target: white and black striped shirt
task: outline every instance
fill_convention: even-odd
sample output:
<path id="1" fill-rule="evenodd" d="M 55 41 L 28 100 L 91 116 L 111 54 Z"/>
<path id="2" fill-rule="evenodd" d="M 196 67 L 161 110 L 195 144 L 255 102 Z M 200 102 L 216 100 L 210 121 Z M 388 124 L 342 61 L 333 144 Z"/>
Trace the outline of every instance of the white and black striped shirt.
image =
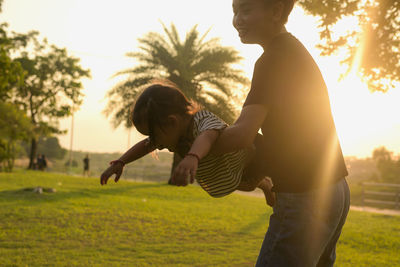
<path id="1" fill-rule="evenodd" d="M 240 150 L 237 151 L 216 156 L 216 155 L 209 154 L 200 161 L 196 175 L 196 179 L 200 186 L 213 197 L 222 197 L 235 191 L 241 180 L 244 168 L 249 156 L 248 150 Z M 201 132 L 207 130 L 221 130 L 227 127 L 227 124 L 211 112 L 205 110 L 201 110 L 194 115 L 193 135 L 195 139 Z"/>

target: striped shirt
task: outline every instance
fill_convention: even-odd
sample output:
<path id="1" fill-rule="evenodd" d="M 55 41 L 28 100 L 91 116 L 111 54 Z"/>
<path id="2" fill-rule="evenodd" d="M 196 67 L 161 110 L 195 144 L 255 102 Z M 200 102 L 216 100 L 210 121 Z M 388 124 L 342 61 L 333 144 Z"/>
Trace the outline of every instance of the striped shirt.
<path id="1" fill-rule="evenodd" d="M 216 156 L 216 155 L 209 154 L 202 159 L 199 163 L 195 178 L 202 188 L 213 197 L 223 197 L 235 191 L 240 182 L 246 162 L 247 162 L 250 154 L 247 149 L 237 151 Z M 193 134 L 194 138 L 204 131 L 213 129 L 216 130 L 221 130 L 227 127 L 227 124 L 211 112 L 205 110 L 201 110 L 194 115 Z"/>

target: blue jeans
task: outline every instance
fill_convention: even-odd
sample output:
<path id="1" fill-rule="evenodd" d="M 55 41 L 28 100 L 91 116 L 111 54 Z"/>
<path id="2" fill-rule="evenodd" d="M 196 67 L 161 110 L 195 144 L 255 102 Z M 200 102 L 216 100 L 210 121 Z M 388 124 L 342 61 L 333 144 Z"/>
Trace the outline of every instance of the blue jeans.
<path id="1" fill-rule="evenodd" d="M 281 267 L 302 266 L 306 267 L 319 266 L 333 266 L 336 258 L 336 254 L 335 249 L 349 210 L 350 200 L 350 193 L 346 180 L 342 179 L 336 183 L 325 187 L 326 188 L 300 193 L 276 193 L 276 203 L 273 209 L 273 213 L 270 218 L 270 223 L 257 260 L 256 267 L 273 266 Z"/>

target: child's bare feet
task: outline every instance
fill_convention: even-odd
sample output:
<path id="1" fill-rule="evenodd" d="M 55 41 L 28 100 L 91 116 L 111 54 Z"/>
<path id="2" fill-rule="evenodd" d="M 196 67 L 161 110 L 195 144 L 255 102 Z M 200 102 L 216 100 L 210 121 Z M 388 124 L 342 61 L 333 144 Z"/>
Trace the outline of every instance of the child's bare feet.
<path id="1" fill-rule="evenodd" d="M 271 190 L 273 185 L 271 179 L 266 177 L 259 183 L 257 187 L 261 189 L 263 192 L 265 196 L 267 204 L 272 207 L 274 206 L 276 199 L 275 192 L 271 192 L 273 191 Z"/>

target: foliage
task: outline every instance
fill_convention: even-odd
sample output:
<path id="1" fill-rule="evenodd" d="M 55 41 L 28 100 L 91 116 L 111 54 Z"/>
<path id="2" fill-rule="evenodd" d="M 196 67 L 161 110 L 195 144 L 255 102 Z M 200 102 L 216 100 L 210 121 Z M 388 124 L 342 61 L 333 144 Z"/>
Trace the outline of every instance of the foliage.
<path id="1" fill-rule="evenodd" d="M 377 175 L 378 169 L 377 171 L 376 165 L 373 159 L 371 158 L 360 158 L 349 156 L 351 157 L 345 157 L 345 160 L 347 168 L 349 173 L 348 177 L 350 182 L 357 183 L 359 183 L 365 181 L 371 181 L 376 180 L 375 178 Z"/>
<path id="2" fill-rule="evenodd" d="M 47 158 L 54 159 L 62 159 L 66 154 L 67 150 L 61 147 L 59 143 L 59 141 L 57 137 L 40 137 L 38 143 L 38 153 L 41 154 L 45 154 Z"/>
<path id="3" fill-rule="evenodd" d="M 21 35 L 17 35 L 10 37 L 7 33 L 7 24 L 3 23 L 4 24 L 0 24 L 0 101 L 5 101 L 10 99 L 10 93 L 13 87 L 21 83 L 23 78 L 23 70 L 20 65 L 16 60 L 12 59 L 10 54 L 21 45 L 25 37 L 26 36 Z"/>
<path id="4" fill-rule="evenodd" d="M 139 39 L 140 51 L 127 53 L 127 56 L 135 59 L 140 63 L 133 68 L 118 72 L 115 76 L 127 75 L 127 79 L 113 88 L 107 95 L 109 99 L 108 106 L 105 112 L 107 116 L 113 114 L 113 123 L 115 127 L 124 122 L 126 127 L 130 127 L 129 114 L 132 104 L 140 93 L 143 85 L 147 84 L 155 78 L 166 78 L 177 84 L 187 97 L 199 102 L 202 106 L 218 115 L 228 123 L 232 123 L 235 118 L 235 108 L 232 100 L 234 96 L 233 89 L 239 85 L 247 85 L 248 81 L 239 70 L 233 69 L 231 65 L 242 60 L 237 51 L 232 48 L 220 46 L 218 37 L 205 41 L 208 31 L 201 37 L 195 25 L 186 35 L 185 40 L 181 41 L 176 27 L 172 24 L 169 30 L 163 23 L 164 35 L 152 31 Z"/>
<path id="5" fill-rule="evenodd" d="M 157 183 L 135 183 L 124 181 L 101 187 L 98 179 L 85 178 L 31 171 L 8 174 L 0 174 L 0 235 L 0 262 L 5 266 L 167 266 L 254 266 L 266 230 L 271 209 L 267 208 L 263 199 L 233 194 L 227 197 L 216 199 L 210 197 L 198 186 L 173 187 Z M 350 211 L 337 247 L 337 266 L 399 266 L 400 258 L 400 217 L 379 215 L 362 212 Z M 55 188 L 58 192 L 38 194 L 23 190 L 38 186 Z"/>
<path id="6" fill-rule="evenodd" d="M 305 0 L 299 0 L 300 5 L 312 15 L 320 17 L 320 32 L 321 42 L 318 46 L 321 50 L 321 55 L 330 55 L 342 49 L 347 50 L 347 56 L 341 61 L 348 66 L 348 71 L 350 71 L 354 64 L 358 69 L 371 90 L 378 91 L 386 91 L 396 85 L 400 80 L 400 37 L 398 29 L 400 28 L 400 1 L 396 0 L 347 0 L 339 1 L 323 0 L 319 1 Z M 357 18 L 358 29 L 349 29 L 344 33 L 337 34 L 335 27 L 340 23 L 344 23 L 351 17 Z"/>
<path id="7" fill-rule="evenodd" d="M 27 39 L 27 35 L 14 33 L 10 35 L 7 30 L 8 25 L 5 23 L 0 24 L 0 130 L 0 170 L 12 171 L 14 165 L 14 161 L 20 147 L 19 145 L 20 141 L 29 137 L 32 129 L 29 119 L 26 116 L 20 109 L 11 103 L 13 99 L 12 93 L 13 88 L 22 84 L 24 75 L 24 72 L 19 62 L 11 57 L 14 52 L 25 44 Z M 2 0 L 0 1 L 0 13 L 1 11 Z"/>
<path id="8" fill-rule="evenodd" d="M 46 158 L 50 160 L 63 159 L 67 153 L 67 150 L 64 148 L 62 148 L 57 137 L 53 136 L 54 137 L 41 137 L 38 139 L 37 146 L 37 154 L 43 154 L 47 157 Z M 22 145 L 24 151 L 19 154 L 19 157 L 24 157 L 30 153 L 30 139 L 29 142 L 23 142 Z"/>
<path id="9" fill-rule="evenodd" d="M 59 48 L 54 45 L 49 45 L 46 39 L 39 41 L 37 32 L 31 32 L 27 34 L 27 41 L 25 46 L 19 49 L 16 59 L 21 65 L 25 72 L 23 84 L 19 85 L 14 88 L 12 98 L 14 103 L 28 114 L 34 127 L 34 133 L 31 141 L 30 164 L 32 168 L 36 150 L 38 137 L 62 132 L 58 128 L 57 119 L 68 116 L 82 103 L 82 86 L 81 79 L 85 77 L 90 77 L 89 71 L 82 68 L 79 64 L 80 59 L 68 55 L 67 50 L 63 48 Z"/>
<path id="10" fill-rule="evenodd" d="M 394 159 L 393 154 L 393 152 L 391 152 L 384 147 L 378 147 L 380 148 L 376 148 L 373 152 L 373 156 L 372 157 L 376 164 L 379 173 L 380 179 L 380 181 L 390 183 L 395 183 L 400 184 L 400 158 Z"/>
<path id="11" fill-rule="evenodd" d="M 3 170 L 11 172 L 14 166 L 14 161 L 19 148 L 19 141 L 28 139 L 30 135 L 31 131 L 31 124 L 29 118 L 21 111 L 17 109 L 14 105 L 0 101 L 0 130 L 0 171 Z"/>
<path id="12" fill-rule="evenodd" d="M 33 167 L 33 160 L 36 154 L 37 140 L 40 137 L 62 132 L 58 129 L 57 119 L 71 114 L 73 107 L 78 107 L 82 102 L 82 85 L 80 81 L 83 77 L 90 77 L 89 71 L 80 67 L 78 59 L 68 55 L 66 49 L 59 48 L 54 45 L 49 45 L 46 39 L 38 40 L 38 32 L 34 31 L 23 34 L 13 32 L 10 34 L 7 30 L 7 24 L 0 24 L 0 101 L 11 103 L 16 107 L 11 110 L 21 109 L 30 119 L 32 126 L 31 131 L 30 168 Z M 8 113 L 9 118 L 0 118 L 4 120 L 15 118 Z M 15 136 L 7 136 L 8 140 L 14 140 Z M 14 146 L 6 151 L 15 151 Z M 2 147 L 8 147 L 2 141 Z M 0 0 L 0 12 L 2 2 Z"/>
<path id="13" fill-rule="evenodd" d="M 61 147 L 59 143 L 59 141 L 57 137 L 41 137 L 38 139 L 37 152 L 39 154 L 43 154 L 49 159 L 63 159 L 67 153 L 67 150 Z M 25 144 L 25 148 L 29 153 L 29 147 Z"/>
<path id="14" fill-rule="evenodd" d="M 29 51 L 29 47 L 24 51 L 22 51 L 17 59 L 25 71 L 24 84 L 17 88 L 14 102 L 25 110 L 29 115 L 32 120 L 37 126 L 41 126 L 51 132 L 58 133 L 58 130 L 53 127 L 51 122 L 47 122 L 46 119 L 59 118 L 71 115 L 73 106 L 79 106 L 82 102 L 83 95 L 80 91 L 82 88 L 81 78 L 90 76 L 89 71 L 81 68 L 79 64 L 79 59 L 68 55 L 66 49 L 57 48 L 55 45 L 49 45 L 45 38 L 41 44 L 37 38 L 36 32 L 30 36 L 33 51 Z M 47 132 L 43 128 L 41 132 Z"/>

